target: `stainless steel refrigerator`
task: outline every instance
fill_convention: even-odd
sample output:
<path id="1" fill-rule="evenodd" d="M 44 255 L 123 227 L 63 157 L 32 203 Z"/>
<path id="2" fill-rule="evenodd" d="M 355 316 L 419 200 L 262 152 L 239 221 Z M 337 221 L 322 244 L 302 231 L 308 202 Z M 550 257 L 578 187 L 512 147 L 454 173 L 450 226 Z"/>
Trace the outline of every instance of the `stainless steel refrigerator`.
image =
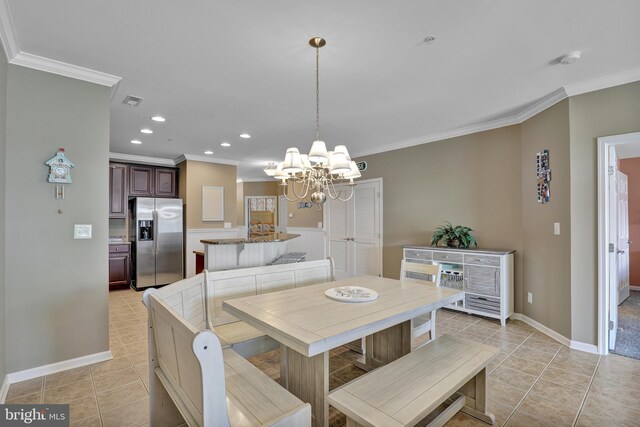
<path id="1" fill-rule="evenodd" d="M 181 199 L 156 198 L 138 198 L 130 200 L 130 235 L 133 242 L 133 271 L 134 285 L 136 289 L 143 289 L 149 287 L 169 284 L 183 279 L 183 212 Z"/>

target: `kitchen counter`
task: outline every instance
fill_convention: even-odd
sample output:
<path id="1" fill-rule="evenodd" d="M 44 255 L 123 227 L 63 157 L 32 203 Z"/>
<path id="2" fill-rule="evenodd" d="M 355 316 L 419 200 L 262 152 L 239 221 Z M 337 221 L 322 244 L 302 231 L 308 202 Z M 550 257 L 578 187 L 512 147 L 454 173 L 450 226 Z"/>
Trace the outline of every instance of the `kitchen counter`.
<path id="1" fill-rule="evenodd" d="M 212 239 L 200 240 L 204 245 L 205 250 L 204 259 L 204 268 L 210 271 L 254 267 L 267 265 L 279 257 L 287 253 L 289 240 L 301 236 L 297 234 L 279 233 L 262 236 L 258 235 L 244 237 L 225 239 Z"/>
<path id="2" fill-rule="evenodd" d="M 250 236 L 246 238 L 217 239 L 209 240 L 201 240 L 201 243 L 208 245 L 218 245 L 249 244 L 258 243 L 281 242 L 287 241 L 300 236 L 299 234 L 277 233 L 263 236 L 258 235 Z"/>
<path id="3" fill-rule="evenodd" d="M 446 247 L 426 245 L 406 245 L 402 248 L 411 249 L 423 249 L 439 251 L 449 251 L 467 253 L 485 254 L 500 255 L 505 255 L 515 253 L 515 250 L 490 249 L 484 248 L 460 248 Z"/>

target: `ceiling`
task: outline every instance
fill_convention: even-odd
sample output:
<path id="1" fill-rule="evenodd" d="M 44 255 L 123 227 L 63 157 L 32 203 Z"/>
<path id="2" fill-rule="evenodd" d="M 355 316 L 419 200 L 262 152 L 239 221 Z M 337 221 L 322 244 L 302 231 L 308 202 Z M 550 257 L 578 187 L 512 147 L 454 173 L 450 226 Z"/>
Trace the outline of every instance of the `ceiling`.
<path id="1" fill-rule="evenodd" d="M 8 4 L 19 51 L 122 77 L 112 94 L 110 152 L 174 159 L 183 154 L 203 156 L 206 149 L 214 150 L 213 159 L 237 161 L 239 179 L 265 178 L 262 169 L 268 161 L 281 161 L 288 146 L 296 146 L 306 153 L 315 137 L 315 51 L 306 43 L 313 35 L 327 38 L 327 46 L 320 50 L 320 101 L 321 137 L 329 147 L 345 143 L 354 157 L 521 121 L 524 116 L 572 94 L 640 79 L 640 3 L 636 0 L 487 0 L 375 2 L 364 0 L 305 2 L 297 0 L 188 1 L 150 0 L 0 0 Z M 583 51 L 582 59 L 571 65 L 559 65 L 559 57 L 573 50 Z M 128 93 L 145 99 L 135 109 L 121 103 Z M 157 113 L 168 119 L 161 125 L 148 118 Z M 138 131 L 146 126 L 154 131 L 150 136 Z M 422 41 L 427 35 L 436 37 L 430 45 Z M 246 141 L 238 136 L 245 131 L 253 136 Z M 142 145 L 130 144 L 131 139 L 141 139 Z"/>

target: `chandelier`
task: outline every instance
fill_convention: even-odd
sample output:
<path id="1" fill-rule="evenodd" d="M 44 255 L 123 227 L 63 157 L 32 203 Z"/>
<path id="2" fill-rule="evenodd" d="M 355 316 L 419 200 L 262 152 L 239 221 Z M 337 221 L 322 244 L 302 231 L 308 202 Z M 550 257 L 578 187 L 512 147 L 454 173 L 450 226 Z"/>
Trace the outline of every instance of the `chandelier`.
<path id="1" fill-rule="evenodd" d="M 310 201 L 318 206 L 325 202 L 328 196 L 333 199 L 348 201 L 353 195 L 354 179 L 359 178 L 361 175 L 355 162 L 351 160 L 346 145 L 336 145 L 333 151 L 327 151 L 325 142 L 320 139 L 319 100 L 319 49 L 325 45 L 326 41 L 319 37 L 314 37 L 308 42 L 316 51 L 316 138 L 308 155 L 300 153 L 297 147 L 288 148 L 283 162 L 269 164 L 264 170 L 266 174 L 281 181 L 285 197 L 290 201 L 298 201 L 304 199 L 310 194 Z M 288 187 L 292 191 L 287 191 Z M 293 194 L 293 198 L 288 197 Z"/>

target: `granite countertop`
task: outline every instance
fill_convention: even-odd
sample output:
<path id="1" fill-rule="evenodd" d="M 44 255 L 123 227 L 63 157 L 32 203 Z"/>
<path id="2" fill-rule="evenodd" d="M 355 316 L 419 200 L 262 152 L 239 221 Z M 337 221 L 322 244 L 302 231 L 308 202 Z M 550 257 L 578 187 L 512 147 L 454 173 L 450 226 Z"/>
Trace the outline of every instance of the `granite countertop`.
<path id="1" fill-rule="evenodd" d="M 242 238 L 221 239 L 205 240 L 201 240 L 201 243 L 205 244 L 216 245 L 245 244 L 258 243 L 283 242 L 300 236 L 299 234 L 277 233 L 272 234 L 264 236 L 256 236 L 258 235 Z"/>
<path id="2" fill-rule="evenodd" d="M 426 245 L 406 245 L 402 248 L 413 249 L 423 249 L 441 251 L 448 251 L 468 253 L 479 253 L 499 255 L 505 255 L 517 252 L 514 250 L 497 249 L 481 248 L 473 247 L 475 248 L 456 248 L 436 246 Z"/>

